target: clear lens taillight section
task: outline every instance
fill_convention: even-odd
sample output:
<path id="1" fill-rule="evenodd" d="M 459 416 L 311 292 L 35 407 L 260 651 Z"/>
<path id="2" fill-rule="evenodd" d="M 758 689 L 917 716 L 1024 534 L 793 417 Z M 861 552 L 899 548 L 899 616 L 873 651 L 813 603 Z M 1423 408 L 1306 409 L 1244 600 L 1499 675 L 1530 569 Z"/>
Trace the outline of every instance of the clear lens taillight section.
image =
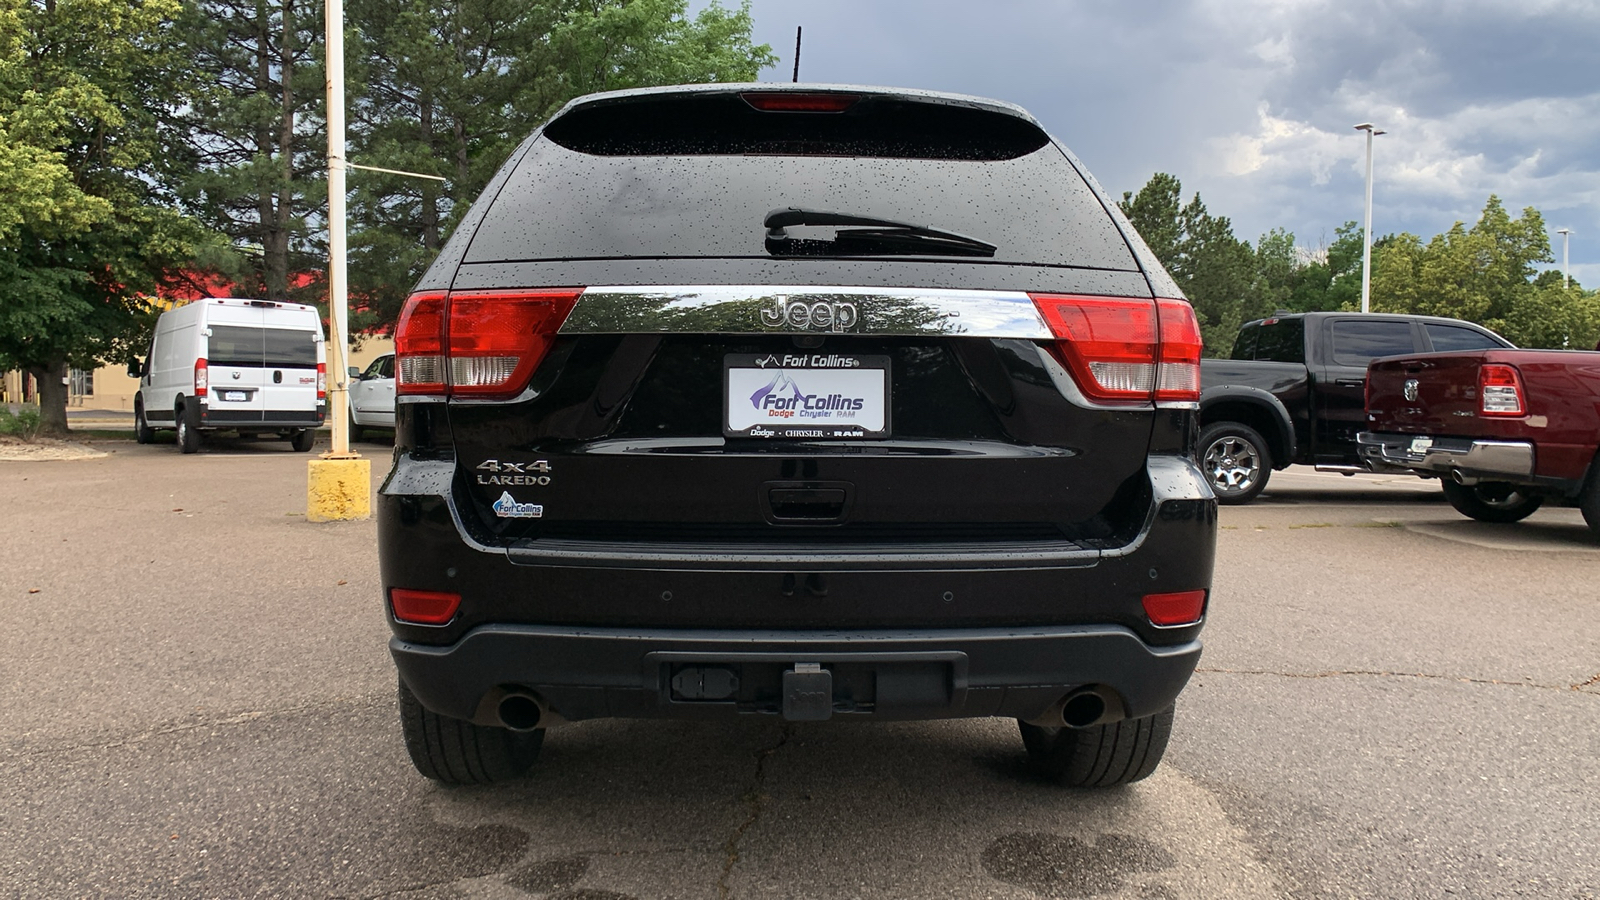
<path id="1" fill-rule="evenodd" d="M 1160 358 L 1155 395 L 1156 401 L 1180 401 L 1197 402 L 1200 396 L 1201 378 L 1200 360 L 1203 347 L 1197 319 L 1192 307 L 1186 301 L 1171 299 L 1157 299 L 1160 346 Z"/>
<path id="2" fill-rule="evenodd" d="M 520 392 L 545 356 L 583 289 L 577 288 L 514 291 L 421 292 L 409 298 L 396 329 L 397 393 L 503 398 Z"/>
<path id="3" fill-rule="evenodd" d="M 1510 365 L 1500 364 L 1482 364 L 1479 370 L 1480 413 L 1485 416 L 1518 417 L 1526 415 L 1527 407 L 1518 369 Z"/>

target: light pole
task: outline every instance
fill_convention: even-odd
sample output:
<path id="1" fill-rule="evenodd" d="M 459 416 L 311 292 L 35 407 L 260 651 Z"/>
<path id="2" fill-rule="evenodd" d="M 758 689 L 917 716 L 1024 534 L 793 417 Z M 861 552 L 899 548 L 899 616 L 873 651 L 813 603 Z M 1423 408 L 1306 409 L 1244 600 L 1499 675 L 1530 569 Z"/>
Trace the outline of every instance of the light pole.
<path id="1" fill-rule="evenodd" d="M 1373 180 L 1373 137 L 1387 133 L 1376 129 L 1372 123 L 1363 123 L 1354 127 L 1366 132 L 1366 172 L 1364 237 L 1362 267 L 1361 313 L 1370 312 L 1370 262 L 1372 241 L 1371 234 Z"/>
<path id="2" fill-rule="evenodd" d="M 1566 290 L 1570 287 L 1569 263 L 1569 256 L 1568 252 L 1570 229 L 1566 228 L 1561 228 L 1556 231 L 1563 236 L 1563 264 L 1562 268 L 1563 274 L 1563 289 Z"/>

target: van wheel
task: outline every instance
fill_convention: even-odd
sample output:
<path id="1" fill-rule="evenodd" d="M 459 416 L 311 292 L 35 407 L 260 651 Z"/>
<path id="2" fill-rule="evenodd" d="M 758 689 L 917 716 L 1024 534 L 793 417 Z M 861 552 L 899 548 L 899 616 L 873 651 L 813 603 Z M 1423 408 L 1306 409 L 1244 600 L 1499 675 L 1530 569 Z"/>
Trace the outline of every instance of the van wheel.
<path id="1" fill-rule="evenodd" d="M 1475 485 L 1461 485 L 1447 479 L 1441 479 L 1441 485 L 1447 501 L 1459 512 L 1478 521 L 1497 523 L 1512 523 L 1524 519 L 1540 508 L 1544 500 L 1542 496 L 1525 493 L 1512 484 L 1495 482 L 1481 482 Z"/>
<path id="2" fill-rule="evenodd" d="M 514 732 L 506 728 L 487 727 L 433 713 L 425 709 L 402 680 L 398 687 L 398 702 L 403 736 L 408 753 L 417 771 L 429 779 L 452 785 L 492 783 L 516 778 L 531 768 L 539 753 L 544 737 L 544 729 L 527 732 Z"/>
<path id="3" fill-rule="evenodd" d="M 363 427 L 357 422 L 353 406 L 349 407 L 349 435 L 348 440 L 354 442 L 360 439 L 363 433 Z"/>
<path id="4" fill-rule="evenodd" d="M 154 436 L 154 429 L 149 426 L 146 418 L 142 398 L 136 398 L 135 405 L 135 441 L 140 444 L 148 444 L 153 442 Z"/>
<path id="5" fill-rule="evenodd" d="M 201 441 L 201 434 L 193 420 L 198 418 L 197 407 L 190 406 L 176 409 L 177 443 L 181 452 L 185 454 L 191 454 L 196 452 L 200 449 Z"/>
<path id="6" fill-rule="evenodd" d="M 307 452 L 311 450 L 315 442 L 315 432 L 310 429 L 296 429 L 290 433 L 291 448 L 297 452 Z"/>
<path id="7" fill-rule="evenodd" d="M 1149 776 L 1157 767 L 1167 746 L 1174 718 L 1174 706 L 1152 715 L 1083 728 L 1037 726 L 1019 721 L 1022 737 L 1033 769 L 1066 787 L 1109 787 L 1131 783 Z"/>
<path id="8" fill-rule="evenodd" d="M 1265 488 L 1272 471 L 1272 459 L 1266 443 L 1259 433 L 1248 426 L 1236 422 L 1220 421 L 1207 426 L 1200 432 L 1201 466 L 1210 481 L 1219 504 L 1241 504 L 1250 502 Z"/>

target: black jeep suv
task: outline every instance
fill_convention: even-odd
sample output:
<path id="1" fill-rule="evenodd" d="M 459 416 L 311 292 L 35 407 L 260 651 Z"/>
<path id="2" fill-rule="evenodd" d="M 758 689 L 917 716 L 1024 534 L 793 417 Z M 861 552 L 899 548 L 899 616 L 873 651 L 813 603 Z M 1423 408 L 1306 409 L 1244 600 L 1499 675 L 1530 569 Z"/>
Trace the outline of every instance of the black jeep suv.
<path id="1" fill-rule="evenodd" d="M 600 94 L 575 100 L 513 152 L 408 300 L 396 330 L 398 410 L 395 465 L 380 490 L 380 551 L 406 746 L 422 774 L 452 784 L 514 777 L 532 764 L 546 728 L 596 717 L 859 719 L 1013 716 L 1035 764 L 1071 785 L 1115 785 L 1148 776 L 1164 753 L 1176 698 L 1195 668 L 1214 559 L 1216 500 L 1194 460 L 1201 346 L 1193 312 L 1167 274 L 1080 163 L 1020 108 L 990 100 L 914 91 L 807 85 L 713 85 Z"/>

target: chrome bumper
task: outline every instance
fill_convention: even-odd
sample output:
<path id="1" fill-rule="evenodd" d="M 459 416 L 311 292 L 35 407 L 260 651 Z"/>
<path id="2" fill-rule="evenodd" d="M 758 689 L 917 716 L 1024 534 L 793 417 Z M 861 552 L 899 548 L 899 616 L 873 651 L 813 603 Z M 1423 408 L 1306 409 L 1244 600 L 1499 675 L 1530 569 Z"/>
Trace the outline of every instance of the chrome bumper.
<path id="1" fill-rule="evenodd" d="M 1361 432 L 1357 437 L 1360 455 L 1376 471 L 1402 471 L 1449 475 L 1468 482 L 1485 479 L 1531 479 L 1536 461 L 1532 442 L 1488 440 L 1417 435 Z"/>

